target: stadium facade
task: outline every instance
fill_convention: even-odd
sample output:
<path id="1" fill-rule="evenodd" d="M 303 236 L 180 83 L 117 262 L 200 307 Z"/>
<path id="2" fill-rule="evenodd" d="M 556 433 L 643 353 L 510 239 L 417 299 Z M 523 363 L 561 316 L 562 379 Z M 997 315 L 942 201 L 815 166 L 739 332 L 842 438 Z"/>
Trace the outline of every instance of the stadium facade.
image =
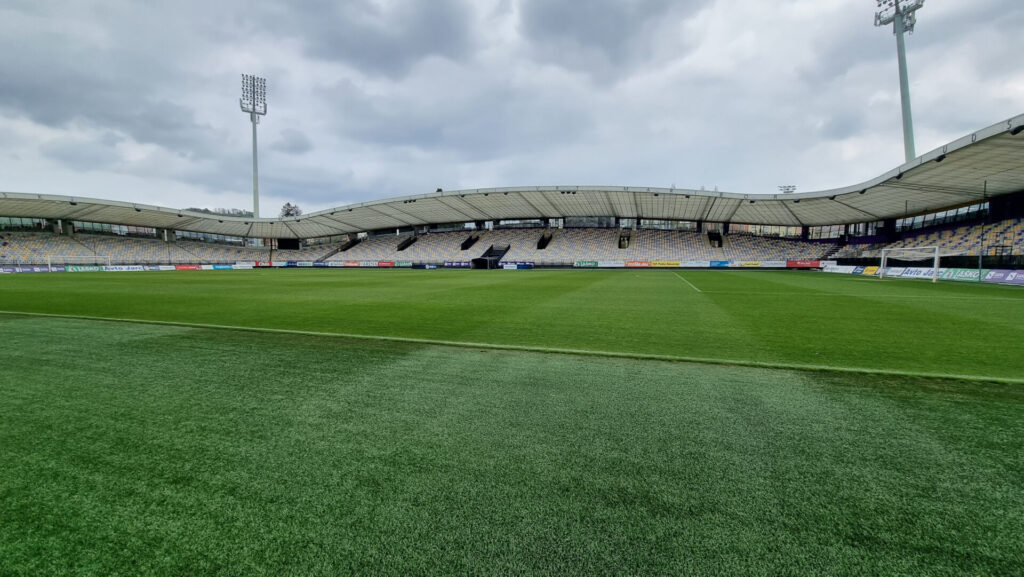
<path id="1" fill-rule="evenodd" d="M 816 259 L 834 256 L 848 246 L 860 244 L 866 250 L 902 240 L 909 230 L 976 217 L 988 224 L 1002 223 L 1003 239 L 995 242 L 1006 255 L 1020 254 L 1020 221 L 1024 211 L 1024 116 L 1017 116 L 950 142 L 870 180 L 843 188 L 813 192 L 764 194 L 649 187 L 547 186 L 441 191 L 342 206 L 297 217 L 260 219 L 200 213 L 143 204 L 57 195 L 0 192 L 0 227 L 16 228 L 27 223 L 60 236 L 93 231 L 129 235 L 142 231 L 155 241 L 228 239 L 249 247 L 255 238 L 274 248 L 291 250 L 320 245 L 337 245 L 338 249 L 287 255 L 310 260 L 325 260 L 347 250 L 363 239 L 381 236 L 438 234 L 511 227 L 549 229 L 584 228 L 632 229 L 659 228 L 711 236 L 711 248 L 721 248 L 713 236 L 739 232 L 784 237 L 805 242 L 826 241 Z M 740 259 L 763 253 L 777 260 L 807 257 L 806 246 L 791 245 L 794 250 L 736 252 Z M 578 241 L 618 243 L 621 250 L 641 238 L 627 234 L 608 239 L 580 237 Z M 666 262 L 680 262 L 696 255 L 701 263 L 723 258 L 722 253 L 697 251 Z M 603 253 L 584 253 L 565 254 L 588 260 L 600 260 Z M 693 239 L 647 239 L 654 243 L 685 244 Z M 401 257 L 402 246 L 394 246 L 382 258 Z M 571 266 L 578 258 L 565 258 L 547 263 Z M 227 253 L 209 258 L 224 260 L 246 256 Z M 544 234 L 522 242 L 545 244 Z M 861 249 L 843 256 L 874 256 Z M 184 260 L 169 252 L 160 261 Z M 975 244 L 994 245 L 989 239 L 977 239 Z"/>

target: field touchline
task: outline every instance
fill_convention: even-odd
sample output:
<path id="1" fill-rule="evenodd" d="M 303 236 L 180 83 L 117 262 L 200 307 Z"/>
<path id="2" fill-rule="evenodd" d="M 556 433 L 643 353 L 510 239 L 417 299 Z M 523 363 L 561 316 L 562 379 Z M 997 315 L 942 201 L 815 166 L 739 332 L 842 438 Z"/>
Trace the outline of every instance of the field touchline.
<path id="1" fill-rule="evenodd" d="M 682 280 L 697 292 L 699 293 L 703 292 L 692 283 L 686 279 L 680 274 L 677 272 L 673 273 Z"/>

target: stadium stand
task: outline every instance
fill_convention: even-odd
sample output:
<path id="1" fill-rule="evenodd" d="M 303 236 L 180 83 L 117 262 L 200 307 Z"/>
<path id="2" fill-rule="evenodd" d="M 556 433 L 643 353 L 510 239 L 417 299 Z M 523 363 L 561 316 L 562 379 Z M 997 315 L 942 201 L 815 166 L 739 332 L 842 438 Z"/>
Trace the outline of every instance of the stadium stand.
<path id="1" fill-rule="evenodd" d="M 73 260 L 84 262 L 92 258 L 100 262 L 100 257 L 89 247 L 69 236 L 57 236 L 51 233 L 31 232 L 4 232 L 0 237 L 0 262 L 44 265 L 49 261 L 56 263 L 69 257 Z"/>
<path id="2" fill-rule="evenodd" d="M 1016 218 L 988 224 L 962 226 L 951 228 L 913 233 L 897 241 L 885 244 L 852 244 L 845 247 L 835 255 L 840 258 L 859 257 L 880 257 L 883 248 L 910 248 L 932 246 L 940 246 L 943 253 L 952 255 L 977 256 L 983 253 L 990 255 L 999 247 L 1005 254 L 1024 255 L 1024 219 Z"/>
<path id="3" fill-rule="evenodd" d="M 770 237 L 764 237 L 747 234 L 731 234 L 724 238 L 727 245 L 725 252 L 728 259 L 742 261 L 762 261 L 795 260 L 808 259 L 812 260 L 825 259 L 836 247 L 836 243 L 820 242 L 810 242 L 793 239 Z"/>

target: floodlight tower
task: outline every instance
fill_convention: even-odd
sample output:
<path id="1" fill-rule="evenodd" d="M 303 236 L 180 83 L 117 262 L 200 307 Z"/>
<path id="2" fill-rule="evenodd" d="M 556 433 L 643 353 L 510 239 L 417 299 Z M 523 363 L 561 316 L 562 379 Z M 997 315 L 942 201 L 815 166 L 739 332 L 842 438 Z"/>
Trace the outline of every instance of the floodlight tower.
<path id="1" fill-rule="evenodd" d="M 913 129 L 904 39 L 904 32 L 913 32 L 916 21 L 915 12 L 923 6 L 925 0 L 877 0 L 878 10 L 875 15 L 875 26 L 884 26 L 892 23 L 897 42 L 897 48 L 902 108 L 902 119 L 906 162 L 912 161 L 916 156 L 914 142 Z"/>
<path id="2" fill-rule="evenodd" d="M 253 166 L 253 218 L 259 218 L 258 175 L 257 150 L 257 126 L 259 122 L 259 116 L 266 115 L 267 111 L 266 96 L 266 79 L 252 75 L 242 74 L 242 96 L 240 100 L 240 107 L 243 112 L 249 113 L 252 126 Z"/>

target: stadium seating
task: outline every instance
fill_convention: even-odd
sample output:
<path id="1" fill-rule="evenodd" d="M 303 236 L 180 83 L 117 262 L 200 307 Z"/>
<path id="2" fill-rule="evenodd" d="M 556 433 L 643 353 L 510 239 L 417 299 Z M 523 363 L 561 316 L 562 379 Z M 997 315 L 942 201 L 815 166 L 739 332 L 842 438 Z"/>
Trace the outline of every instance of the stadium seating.
<path id="1" fill-rule="evenodd" d="M 731 234 L 723 238 L 727 246 L 725 253 L 728 259 L 742 261 L 818 260 L 826 258 L 831 250 L 835 248 L 835 243 L 811 242 L 794 239 L 767 237 L 745 234 Z"/>
<path id="2" fill-rule="evenodd" d="M 994 247 L 1002 247 L 1006 254 L 1020 255 L 1024 254 L 1024 219 L 1016 218 L 985 225 L 970 225 L 947 229 L 911 233 L 902 239 L 886 244 L 874 244 L 870 245 L 852 244 L 845 247 L 835 256 L 840 257 L 880 257 L 883 248 L 909 248 L 935 246 L 940 246 L 942 254 L 951 255 L 977 256 L 983 253 L 990 256 L 994 251 Z"/>
<path id="3" fill-rule="evenodd" d="M 625 230 L 610 228 L 571 228 L 561 229 L 524 228 L 475 231 L 435 232 L 422 234 L 402 251 L 397 247 L 411 237 L 386 235 L 368 238 L 345 251 L 339 251 L 339 244 L 318 245 L 296 250 L 283 250 L 182 240 L 169 244 L 158 239 L 100 235 L 57 236 L 50 233 L 7 232 L 0 251 L 0 261 L 45 264 L 47 260 L 77 262 L 93 259 L 104 264 L 227 264 L 242 261 L 408 261 L 418 264 L 438 264 L 448 261 L 469 261 L 480 256 L 492 246 L 509 248 L 502 262 L 526 261 L 549 266 L 571 266 L 577 260 L 620 261 L 638 260 L 691 261 L 727 260 L 748 261 L 766 260 L 821 259 L 836 249 L 834 244 L 741 234 L 725 235 L 722 248 L 712 247 L 706 234 L 693 231 L 651 229 Z M 1024 228 L 1019 220 L 988 232 L 990 246 L 992 238 L 1014 238 L 1019 252 Z M 462 243 L 474 233 L 480 239 L 465 251 L 461 249 Z M 536 247 L 545 234 L 552 236 L 544 250 Z M 629 235 L 628 247 L 619 248 L 619 235 Z M 958 241 L 957 246 L 974 241 L 973 233 Z M 925 245 L 934 240 L 922 238 L 915 241 Z"/>
<path id="4" fill-rule="evenodd" d="M 106 260 L 100 257 L 86 245 L 68 236 L 59 236 L 46 232 L 2 232 L 0 238 L 0 262 L 41 265 L 49 263 L 58 264 L 68 260 L 84 263 L 92 259 L 105 264 Z"/>

